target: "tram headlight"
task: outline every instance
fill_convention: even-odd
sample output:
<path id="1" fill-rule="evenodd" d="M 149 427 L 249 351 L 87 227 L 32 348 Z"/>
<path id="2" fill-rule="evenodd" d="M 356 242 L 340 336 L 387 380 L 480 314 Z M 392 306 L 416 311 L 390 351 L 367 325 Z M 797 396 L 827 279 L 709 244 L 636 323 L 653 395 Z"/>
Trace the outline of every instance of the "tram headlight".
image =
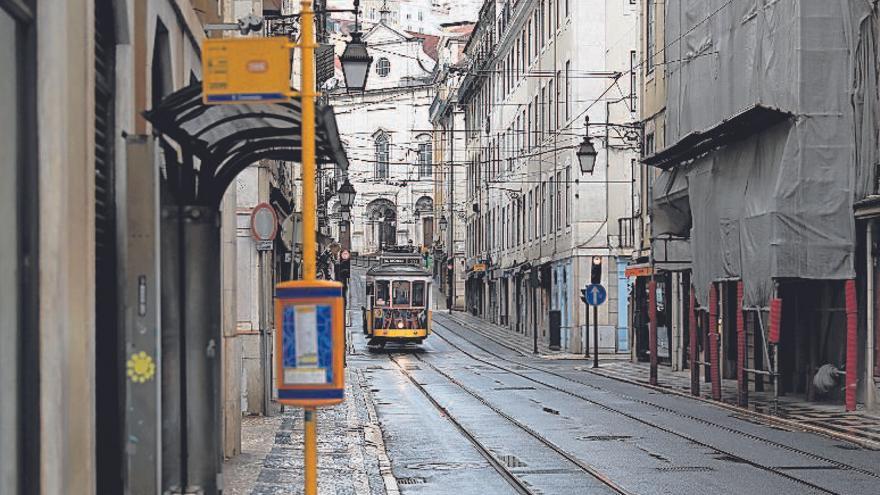
<path id="1" fill-rule="evenodd" d="M 402 329 L 404 328 L 404 324 L 403 321 L 398 321 L 397 325 L 398 329 Z"/>

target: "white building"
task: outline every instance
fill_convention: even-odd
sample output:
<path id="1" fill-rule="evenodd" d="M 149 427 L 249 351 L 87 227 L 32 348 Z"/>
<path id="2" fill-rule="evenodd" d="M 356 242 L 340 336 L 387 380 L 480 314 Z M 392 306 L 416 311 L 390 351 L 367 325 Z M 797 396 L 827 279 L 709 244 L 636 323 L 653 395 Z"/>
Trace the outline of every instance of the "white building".
<path id="1" fill-rule="evenodd" d="M 374 59 L 365 93 L 349 95 L 340 89 L 330 95 L 331 103 L 335 108 L 340 134 L 345 144 L 350 163 L 348 175 L 357 192 L 356 202 L 352 209 L 351 244 L 353 252 L 374 253 L 384 246 L 399 245 L 429 246 L 433 244 L 433 148 L 429 109 L 435 93 L 431 79 L 435 61 L 426 52 L 436 50 L 436 37 L 411 35 L 387 23 L 380 22 L 367 32 L 364 38 Z M 334 225 L 334 237 L 339 238 L 338 226 Z M 330 204 L 330 210 L 334 212 L 338 205 Z"/>
<path id="2" fill-rule="evenodd" d="M 465 265 L 466 223 L 467 217 L 465 180 L 467 169 L 463 166 L 467 158 L 465 123 L 464 113 L 458 103 L 458 92 L 465 66 L 464 49 L 474 27 L 473 21 L 444 26 L 444 33 L 438 45 L 438 69 L 435 73 L 435 82 L 437 93 L 431 106 L 430 117 L 435 132 L 434 149 L 436 166 L 434 175 L 435 223 L 435 272 L 439 277 L 439 287 L 446 299 L 447 305 L 456 310 L 465 310 Z"/>
<path id="3" fill-rule="evenodd" d="M 605 127 L 604 123 L 629 124 L 636 119 L 631 68 L 637 59 L 638 5 L 610 0 L 486 0 L 466 51 L 472 65 L 459 93 L 459 102 L 466 108 L 469 152 L 468 201 L 468 311 L 519 332 L 532 335 L 536 328 L 542 339 L 549 340 L 550 311 L 560 311 L 561 348 L 582 353 L 586 327 L 578 289 L 589 283 L 592 256 L 602 256 L 604 272 L 602 280 L 610 295 L 599 311 L 600 345 L 607 350 L 625 350 L 628 344 L 625 267 L 632 251 L 632 169 L 639 159 L 636 146 L 622 127 Z M 581 173 L 575 151 L 586 133 L 584 121 L 588 115 L 595 125 L 588 130 L 599 153 L 593 175 Z"/>
<path id="4" fill-rule="evenodd" d="M 361 0 L 361 19 L 363 27 L 368 29 L 382 21 L 383 9 L 387 9 L 386 23 L 408 32 L 424 34 L 441 34 L 441 24 L 453 22 L 472 21 L 476 19 L 482 0 Z M 351 0 L 327 0 L 328 8 L 341 9 L 349 9 L 353 6 Z M 336 17 L 350 19 L 354 16 L 334 14 Z"/>

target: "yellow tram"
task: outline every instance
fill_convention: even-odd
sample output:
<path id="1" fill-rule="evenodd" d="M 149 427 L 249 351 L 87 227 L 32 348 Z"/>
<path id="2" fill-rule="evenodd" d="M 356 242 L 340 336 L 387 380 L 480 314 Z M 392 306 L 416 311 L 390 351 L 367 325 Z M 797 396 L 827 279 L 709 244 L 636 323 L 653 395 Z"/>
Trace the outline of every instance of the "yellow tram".
<path id="1" fill-rule="evenodd" d="M 431 331 L 431 274 L 416 263 L 400 259 L 383 259 L 380 264 L 369 269 L 366 275 L 366 306 L 362 308 L 364 333 L 368 336 L 370 346 L 384 347 L 387 342 L 412 343 L 421 344 Z"/>

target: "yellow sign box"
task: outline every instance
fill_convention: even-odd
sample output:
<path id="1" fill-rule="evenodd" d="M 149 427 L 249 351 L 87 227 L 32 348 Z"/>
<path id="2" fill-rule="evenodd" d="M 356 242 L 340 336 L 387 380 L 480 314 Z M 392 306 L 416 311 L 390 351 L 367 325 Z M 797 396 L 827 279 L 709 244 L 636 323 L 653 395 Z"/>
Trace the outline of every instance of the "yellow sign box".
<path id="1" fill-rule="evenodd" d="M 291 42 L 285 37 L 263 38 L 209 39 L 204 42 L 202 49 L 203 77 L 203 101 L 207 104 L 258 103 L 285 102 L 290 99 L 291 55 Z"/>
<path id="2" fill-rule="evenodd" d="M 484 263 L 478 263 L 473 266 L 473 271 L 476 272 L 485 272 L 487 268 L 486 264 Z"/>

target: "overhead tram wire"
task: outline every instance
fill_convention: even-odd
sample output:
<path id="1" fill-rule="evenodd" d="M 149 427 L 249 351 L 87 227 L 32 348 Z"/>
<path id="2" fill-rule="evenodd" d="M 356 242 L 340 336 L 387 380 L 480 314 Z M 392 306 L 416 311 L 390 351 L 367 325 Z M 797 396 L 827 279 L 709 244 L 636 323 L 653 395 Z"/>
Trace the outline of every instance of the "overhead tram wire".
<path id="1" fill-rule="evenodd" d="M 569 122 L 573 122 L 582 117 L 598 102 L 602 101 L 605 96 L 616 86 L 619 84 L 619 79 L 625 75 L 630 75 L 644 66 L 648 60 L 646 58 L 639 61 L 639 63 L 624 72 L 617 72 L 613 82 L 596 98 L 591 100 L 587 106 L 573 117 L 569 118 Z M 678 42 L 715 16 L 735 1 L 733 0 L 728 0 L 702 20 L 695 24 L 687 31 L 676 38 L 668 42 L 653 54 L 655 55 L 663 53 L 675 43 Z M 392 95 L 386 99 L 375 102 L 370 102 L 355 108 L 349 109 L 345 113 L 355 111 L 374 104 L 385 103 L 398 95 Z M 442 132 L 482 132 L 482 129 L 478 130 L 468 129 L 456 129 L 455 131 L 445 130 Z M 567 127 L 553 132 L 561 136 L 563 131 L 571 131 L 577 129 L 577 127 Z M 541 131 L 522 130 L 524 131 L 512 131 L 518 134 L 541 133 Z M 412 58 L 418 58 L 388 51 L 386 53 Z M 469 167 L 472 163 L 471 161 L 463 162 L 459 166 Z M 468 104 L 463 104 L 459 103 L 460 106 L 466 107 L 470 105 L 476 105 L 476 102 Z M 407 163 L 398 165 L 413 166 L 414 164 Z M 551 152 L 550 150 L 543 152 L 539 152 L 538 155 Z M 455 166 L 454 162 L 448 162 L 448 166 Z M 359 160 L 366 163 L 370 163 L 370 160 Z M 481 75 L 477 77 L 490 77 L 486 75 Z M 524 102 L 516 106 L 525 106 Z M 662 63 L 673 63 L 670 60 Z M 498 134 L 504 134 L 511 131 L 506 131 Z M 488 146 L 480 148 L 487 149 L 491 147 Z M 425 132 L 436 132 L 435 130 Z M 382 51 L 380 48 L 376 51 Z M 546 103 L 541 102 L 542 105 Z"/>
<path id="2" fill-rule="evenodd" d="M 654 52 L 654 55 L 665 53 L 667 49 L 675 43 L 680 41 L 710 19 L 717 15 L 725 8 L 731 4 L 735 0 L 728 0 L 705 18 L 695 24 L 686 32 L 674 39 L 670 41 L 658 50 Z M 639 60 L 639 63 L 627 70 L 620 72 L 616 72 L 612 88 L 622 76 L 631 75 L 637 70 L 642 68 L 648 62 L 647 58 Z M 383 103 L 396 97 L 398 95 L 391 95 L 388 99 L 375 102 L 366 103 L 359 107 L 345 110 L 345 113 L 359 110 L 371 105 Z M 405 58 L 420 60 L 418 57 L 375 48 L 376 51 L 386 53 Z M 600 95 L 600 97 L 589 102 L 587 109 L 581 112 L 576 118 L 581 117 L 587 111 L 607 93 L 607 90 Z M 506 71 L 489 70 L 483 72 L 496 73 L 517 73 L 513 68 Z M 674 63 L 678 61 L 665 61 L 655 65 Z M 477 103 L 465 104 L 458 103 L 461 106 L 475 105 Z M 483 74 L 478 76 L 486 78 L 491 76 Z M 601 78 L 599 77 L 583 77 L 586 78 Z M 603 74 L 609 74 L 608 71 Z M 518 104 L 521 106 L 525 104 Z"/>

